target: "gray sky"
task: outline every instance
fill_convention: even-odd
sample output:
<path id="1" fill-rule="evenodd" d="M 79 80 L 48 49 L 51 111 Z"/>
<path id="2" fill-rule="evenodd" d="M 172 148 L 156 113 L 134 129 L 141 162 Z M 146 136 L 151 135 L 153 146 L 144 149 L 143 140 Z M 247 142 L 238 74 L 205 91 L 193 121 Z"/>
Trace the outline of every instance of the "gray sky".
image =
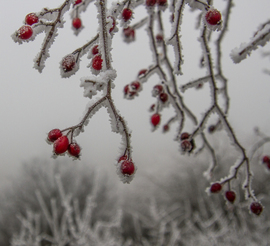
<path id="1" fill-rule="evenodd" d="M 64 29 L 60 30 L 55 42 L 50 50 L 51 57 L 46 61 L 46 66 L 41 75 L 33 67 L 33 60 L 40 48 L 44 34 L 40 34 L 35 41 L 21 45 L 14 43 L 10 36 L 13 32 L 21 26 L 25 15 L 31 12 L 40 11 L 42 7 L 57 7 L 62 0 L 37 1 L 23 0 L 9 0 L 5 7 L 0 9 L 1 27 L 1 52 L 0 65 L 1 69 L 0 78 L 1 83 L 0 100 L 1 128 L 1 160 L 0 169 L 2 178 L 12 174 L 22 162 L 37 157 L 46 158 L 52 155 L 52 147 L 45 142 L 46 133 L 54 128 L 62 129 L 77 124 L 85 109 L 88 99 L 83 97 L 83 89 L 79 87 L 81 77 L 91 75 L 87 67 L 88 62 L 84 56 L 80 65 L 81 69 L 76 75 L 68 79 L 61 79 L 59 69 L 59 62 L 61 58 L 86 42 L 96 34 L 96 10 L 94 6 L 89 7 L 93 10 L 82 14 L 82 20 L 86 27 L 78 37 L 73 36 L 70 26 L 69 14 L 65 15 L 67 21 Z M 245 147 L 249 146 L 246 139 L 252 136 L 253 126 L 259 126 L 266 134 L 270 135 L 269 123 L 270 119 L 270 77 L 262 72 L 262 68 L 270 68 L 270 59 L 261 57 L 262 48 L 258 50 L 240 64 L 234 64 L 228 55 L 232 49 L 249 40 L 260 24 L 269 19 L 270 0 L 262 0 L 256 4 L 251 0 L 244 1 L 235 1 L 228 32 L 224 41 L 223 52 L 224 74 L 229 80 L 229 91 L 231 99 L 229 118 L 240 140 Z M 178 158 L 178 145 L 173 140 L 175 134 L 176 124 L 168 134 L 162 135 L 160 129 L 153 133 L 149 121 L 150 114 L 147 110 L 155 100 L 151 96 L 151 90 L 154 85 L 159 82 L 157 76 L 153 76 L 145 86 L 139 97 L 132 101 L 124 100 L 122 92 L 124 86 L 134 80 L 138 71 L 149 66 L 152 58 L 149 49 L 149 44 L 146 37 L 144 27 L 137 34 L 137 42 L 128 45 L 122 42 L 118 32 L 113 41 L 113 66 L 118 72 L 115 89 L 113 93 L 117 107 L 128 122 L 128 126 L 133 132 L 132 139 L 135 161 L 139 168 L 138 175 L 148 169 L 149 166 L 168 167 L 171 159 Z M 118 154 L 118 147 L 120 143 L 120 136 L 111 132 L 106 110 L 101 109 L 91 120 L 84 133 L 77 137 L 77 141 L 82 147 L 82 162 L 88 165 L 96 165 L 114 171 L 113 163 Z M 198 12 L 190 13 L 188 5 L 183 21 L 182 36 L 185 63 L 183 67 L 184 75 L 179 80 L 182 84 L 205 75 L 205 71 L 198 68 L 198 57 L 200 46 L 197 40 L 199 33 L 193 29 Z M 186 102 L 199 117 L 209 101 L 208 92 L 205 88 L 201 91 L 191 91 L 186 93 Z M 141 7 L 135 13 L 135 19 L 146 13 Z M 225 1 L 216 0 L 215 8 L 221 9 Z M 164 119 L 170 117 L 172 109 L 164 111 Z M 268 43 L 263 50 L 268 51 L 270 47 Z M 167 36 L 171 30 L 166 26 Z M 193 129 L 187 125 L 186 130 Z M 65 159 L 69 157 L 59 157 Z"/>

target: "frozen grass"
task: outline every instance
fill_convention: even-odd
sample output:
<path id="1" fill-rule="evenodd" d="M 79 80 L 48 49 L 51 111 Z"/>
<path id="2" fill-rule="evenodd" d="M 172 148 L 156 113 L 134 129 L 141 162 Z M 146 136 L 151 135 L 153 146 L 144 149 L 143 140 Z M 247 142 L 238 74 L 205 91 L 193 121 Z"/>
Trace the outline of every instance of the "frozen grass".
<path id="1" fill-rule="evenodd" d="M 195 170 L 191 164 L 186 168 L 175 166 L 174 172 L 169 172 L 156 178 L 148 177 L 132 192 L 121 194 L 117 194 L 115 187 L 106 177 L 98 178 L 92 168 L 75 166 L 74 163 L 49 163 L 45 161 L 37 160 L 23 165 L 22 172 L 1 195 L 0 212 L 0 245 L 22 246 L 65 245 L 99 245 L 132 246 L 149 245 L 153 246 L 172 245 L 186 246 L 195 245 L 206 246 L 213 245 L 267 245 L 270 240 L 269 191 L 269 174 L 262 168 L 256 168 L 256 174 L 261 177 L 260 182 L 254 183 L 254 188 L 263 200 L 265 206 L 263 214 L 258 217 L 249 213 L 248 208 L 249 204 L 244 198 L 241 187 L 233 187 L 237 194 L 235 204 L 227 204 L 222 193 L 209 196 L 204 190 L 210 183 L 200 176 L 205 167 L 197 163 Z M 221 177 L 226 170 L 219 169 Z M 227 169 L 224 161 L 223 168 Z"/>

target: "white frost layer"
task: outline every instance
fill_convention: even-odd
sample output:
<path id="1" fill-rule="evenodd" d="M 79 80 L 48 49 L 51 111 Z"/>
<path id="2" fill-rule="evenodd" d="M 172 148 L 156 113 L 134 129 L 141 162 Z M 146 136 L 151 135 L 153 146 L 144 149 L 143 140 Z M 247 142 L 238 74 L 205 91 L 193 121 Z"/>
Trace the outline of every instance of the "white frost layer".
<path id="1" fill-rule="evenodd" d="M 81 82 L 80 87 L 83 87 L 84 89 L 84 96 L 87 97 L 92 98 L 92 96 L 97 94 L 97 91 L 101 91 L 104 90 L 107 85 L 107 84 L 110 80 L 111 82 L 116 78 L 116 71 L 114 70 L 107 70 L 106 72 L 102 72 L 97 76 L 90 76 L 81 78 Z M 112 83 L 111 84 L 111 88 L 114 88 L 114 84 Z"/>

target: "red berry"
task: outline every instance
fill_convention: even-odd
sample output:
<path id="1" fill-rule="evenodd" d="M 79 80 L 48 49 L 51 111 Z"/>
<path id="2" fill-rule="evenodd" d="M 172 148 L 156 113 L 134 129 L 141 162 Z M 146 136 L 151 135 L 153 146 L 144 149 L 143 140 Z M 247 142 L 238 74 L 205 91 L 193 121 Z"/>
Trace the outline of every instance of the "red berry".
<path id="1" fill-rule="evenodd" d="M 250 206 L 250 208 L 251 212 L 257 215 L 260 215 L 263 210 L 263 209 L 262 205 L 258 202 L 252 202 Z"/>
<path id="2" fill-rule="evenodd" d="M 180 139 L 183 140 L 188 139 L 190 135 L 189 133 L 185 132 L 183 134 L 182 132 Z"/>
<path id="3" fill-rule="evenodd" d="M 152 104 L 150 108 L 150 111 L 154 111 L 155 109 L 155 104 Z"/>
<path id="4" fill-rule="evenodd" d="M 129 90 L 129 85 L 126 85 L 124 88 L 124 94 L 127 95 L 129 93 L 130 89 Z"/>
<path id="5" fill-rule="evenodd" d="M 96 55 L 92 60 L 92 67 L 96 70 L 101 70 L 102 68 L 102 63 L 103 61 L 100 55 Z"/>
<path id="6" fill-rule="evenodd" d="M 270 162 L 268 162 L 267 165 L 268 169 L 270 169 Z"/>
<path id="7" fill-rule="evenodd" d="M 201 89 L 203 87 L 203 83 L 199 83 L 196 87 L 196 89 Z"/>
<path id="8" fill-rule="evenodd" d="M 109 30 L 109 32 L 112 32 L 114 30 L 116 23 L 115 18 L 111 16 L 106 17 L 109 18 L 113 19 L 112 20 L 112 26 Z"/>
<path id="9" fill-rule="evenodd" d="M 75 57 L 72 55 L 67 55 L 67 56 L 63 58 L 62 63 L 62 67 L 64 72 L 68 72 L 74 69 L 76 62 Z"/>
<path id="10" fill-rule="evenodd" d="M 264 162 L 265 164 L 270 163 L 270 157 L 268 156 L 264 156 L 262 160 L 263 164 Z"/>
<path id="11" fill-rule="evenodd" d="M 168 94 L 166 93 L 162 93 L 159 95 L 159 99 L 164 103 L 168 100 Z"/>
<path id="12" fill-rule="evenodd" d="M 156 38 L 157 43 L 162 43 L 163 39 L 163 35 L 159 34 L 158 35 L 157 33 Z"/>
<path id="13" fill-rule="evenodd" d="M 135 30 L 130 27 L 126 27 L 128 28 L 124 28 L 123 30 L 125 38 L 131 41 L 134 40 L 135 36 Z"/>
<path id="14" fill-rule="evenodd" d="M 124 155 L 120 157 L 118 161 L 118 163 L 122 161 L 123 160 L 127 160 L 127 156 L 125 155 Z"/>
<path id="15" fill-rule="evenodd" d="M 221 20 L 221 15 L 219 11 L 215 9 L 210 9 L 206 12 L 205 17 L 205 19 L 208 24 L 212 25 L 216 25 L 220 24 Z"/>
<path id="16" fill-rule="evenodd" d="M 211 193 L 219 193 L 217 192 L 221 191 L 222 187 L 220 183 L 215 183 L 213 184 L 212 184 L 210 189 Z"/>
<path id="17" fill-rule="evenodd" d="M 167 4 L 167 0 L 157 0 L 157 4 L 160 6 L 165 6 Z"/>
<path id="18" fill-rule="evenodd" d="M 55 129 L 51 130 L 48 134 L 48 138 L 47 136 L 48 141 L 53 142 L 58 139 L 58 138 L 62 136 L 62 132 L 58 129 Z"/>
<path id="19" fill-rule="evenodd" d="M 95 55 L 99 53 L 98 45 L 95 45 L 92 49 L 92 54 Z"/>
<path id="20" fill-rule="evenodd" d="M 73 27 L 76 29 L 80 29 L 82 25 L 81 19 L 79 18 L 74 18 L 72 22 Z"/>
<path id="21" fill-rule="evenodd" d="M 139 76 L 144 75 L 147 71 L 147 69 L 143 69 L 139 71 L 138 76 L 141 77 Z"/>
<path id="22" fill-rule="evenodd" d="M 167 124 L 163 126 L 163 132 L 165 132 L 169 131 L 169 125 Z"/>
<path id="23" fill-rule="evenodd" d="M 127 175 L 132 175 L 134 173 L 135 169 L 134 163 L 130 160 L 124 160 L 121 164 L 121 170 L 122 174 Z"/>
<path id="24" fill-rule="evenodd" d="M 188 140 L 183 140 L 181 143 L 181 149 L 186 152 L 186 151 L 190 152 L 191 151 L 193 147 L 191 142 Z"/>
<path id="25" fill-rule="evenodd" d="M 156 4 L 156 0 L 146 0 L 146 6 L 151 7 L 155 5 Z"/>
<path id="26" fill-rule="evenodd" d="M 234 191 L 226 191 L 225 195 L 227 200 L 232 203 L 233 203 L 236 197 L 236 195 Z"/>
<path id="27" fill-rule="evenodd" d="M 157 85 L 156 85 L 153 87 L 152 94 L 154 97 L 160 94 L 160 92 L 161 94 L 163 90 L 163 86 L 159 84 Z"/>
<path id="28" fill-rule="evenodd" d="M 76 143 L 71 143 L 68 147 L 68 151 L 70 155 L 78 158 L 81 150 L 80 146 Z"/>
<path id="29" fill-rule="evenodd" d="M 131 9 L 127 8 L 125 8 L 124 10 L 123 8 L 122 16 L 125 22 L 129 20 L 132 16 L 132 14 L 133 14 Z"/>
<path id="30" fill-rule="evenodd" d="M 131 83 L 131 86 L 133 90 L 138 90 L 139 89 L 141 85 L 139 81 L 135 81 Z"/>
<path id="31" fill-rule="evenodd" d="M 74 4 L 74 6 L 81 3 L 83 1 L 81 0 L 76 0 Z"/>
<path id="32" fill-rule="evenodd" d="M 31 26 L 32 25 L 38 22 L 39 20 L 38 16 L 34 13 L 32 13 L 28 14 L 25 18 L 25 23 Z"/>
<path id="33" fill-rule="evenodd" d="M 212 126 L 209 126 L 208 131 L 209 133 L 213 133 L 215 131 L 216 127 L 214 125 L 210 125 Z"/>
<path id="34" fill-rule="evenodd" d="M 61 154 L 67 151 L 69 146 L 69 141 L 67 137 L 67 136 L 64 135 L 64 136 L 59 137 L 54 143 L 54 151 L 56 155 Z"/>
<path id="35" fill-rule="evenodd" d="M 160 122 L 161 117 L 160 114 L 157 113 L 151 116 L 151 122 L 154 127 L 156 127 Z"/>
<path id="36" fill-rule="evenodd" d="M 32 36 L 33 32 L 32 28 L 28 25 L 24 25 L 26 26 L 22 26 L 18 31 L 18 34 L 19 38 L 24 40 L 28 39 Z"/>
<path id="37" fill-rule="evenodd" d="M 171 14 L 170 19 L 170 20 L 173 24 L 174 20 L 174 17 L 175 19 L 174 14 L 175 13 Z"/>

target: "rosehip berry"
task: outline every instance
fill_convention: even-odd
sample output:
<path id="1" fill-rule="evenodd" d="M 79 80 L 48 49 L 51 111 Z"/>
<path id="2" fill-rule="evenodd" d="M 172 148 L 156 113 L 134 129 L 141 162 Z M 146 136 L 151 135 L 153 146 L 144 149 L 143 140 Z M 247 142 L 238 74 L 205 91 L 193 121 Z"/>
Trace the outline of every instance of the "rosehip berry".
<path id="1" fill-rule="evenodd" d="M 221 192 L 222 186 L 220 183 L 215 183 L 211 185 L 210 189 L 211 193 L 218 193 L 220 190 Z"/>
<path id="2" fill-rule="evenodd" d="M 100 55 L 96 55 L 92 60 L 92 67 L 96 70 L 101 70 L 102 68 L 102 63 L 103 61 Z"/>
<path id="3" fill-rule="evenodd" d="M 32 13 L 28 14 L 25 18 L 25 23 L 31 26 L 32 25 L 38 22 L 39 20 L 38 16 L 34 13 Z"/>
<path id="4" fill-rule="evenodd" d="M 270 157 L 268 156 L 264 156 L 262 160 L 263 164 L 264 162 L 265 164 L 270 163 Z"/>
<path id="5" fill-rule="evenodd" d="M 61 154 L 67 151 L 69 146 L 69 141 L 67 137 L 67 136 L 64 135 L 64 136 L 59 137 L 54 143 L 54 151 L 56 155 Z"/>
<path id="6" fill-rule="evenodd" d="M 81 28 L 82 24 L 81 19 L 79 18 L 74 18 L 72 22 L 73 27 L 78 30 L 79 29 Z"/>
<path id="7" fill-rule="evenodd" d="M 251 212 L 257 215 L 260 215 L 263 210 L 263 209 L 262 205 L 258 202 L 252 202 L 250 206 L 250 208 Z"/>
<path id="8" fill-rule="evenodd" d="M 165 132 L 169 131 L 169 125 L 167 124 L 163 126 L 163 132 Z"/>
<path id="9" fill-rule="evenodd" d="M 126 27 L 128 28 L 124 28 L 123 30 L 125 38 L 131 41 L 134 40 L 135 36 L 135 30 L 130 27 Z"/>
<path id="10" fill-rule="evenodd" d="M 141 87 L 141 85 L 139 81 L 135 81 L 131 83 L 131 85 L 132 89 L 137 90 Z"/>
<path id="11" fill-rule="evenodd" d="M 157 85 L 156 85 L 153 87 L 152 94 L 154 97 L 158 95 L 160 95 L 160 92 L 161 94 L 163 90 L 163 86 L 159 84 Z"/>
<path id="12" fill-rule="evenodd" d="M 99 45 L 95 45 L 92 49 L 92 54 L 95 55 L 99 53 L 98 46 Z"/>
<path id="13" fill-rule="evenodd" d="M 208 24 L 213 25 L 217 25 L 221 23 L 221 15 L 219 11 L 215 9 L 209 9 L 206 13 L 205 15 L 205 19 Z"/>
<path id="14" fill-rule="evenodd" d="M 138 76 L 141 77 L 139 76 L 144 75 L 147 71 L 147 69 L 143 69 L 139 71 Z"/>
<path id="15" fill-rule="evenodd" d="M 64 72 L 68 72 L 74 69 L 76 62 L 74 55 L 67 55 L 67 56 L 63 58 L 62 63 L 62 67 Z"/>
<path id="16" fill-rule="evenodd" d="M 154 111 L 155 109 L 155 104 L 152 104 L 150 107 L 150 111 Z"/>
<path id="17" fill-rule="evenodd" d="M 81 0 L 76 0 L 74 4 L 74 6 L 81 3 L 83 1 Z"/>
<path id="18" fill-rule="evenodd" d="M 208 131 L 209 133 L 213 133 L 215 131 L 216 127 L 214 125 L 210 125 L 212 126 L 209 126 Z"/>
<path id="19" fill-rule="evenodd" d="M 159 99 L 164 103 L 167 102 L 168 98 L 168 94 L 166 93 L 162 93 L 159 95 Z"/>
<path id="20" fill-rule="evenodd" d="M 127 95 L 129 93 L 130 89 L 129 90 L 129 85 L 126 85 L 124 88 L 124 94 Z"/>
<path id="21" fill-rule="evenodd" d="M 112 26 L 109 30 L 109 32 L 112 32 L 114 30 L 116 23 L 115 18 L 111 16 L 106 17 L 109 18 L 113 19 L 112 20 Z"/>
<path id="22" fill-rule="evenodd" d="M 76 143 L 71 143 L 70 145 L 69 143 L 68 150 L 69 154 L 72 156 L 77 157 L 75 158 L 79 158 L 79 155 L 81 150 L 80 146 Z"/>
<path id="23" fill-rule="evenodd" d="M 188 139 L 190 135 L 189 133 L 185 132 L 181 134 L 180 139 L 183 140 Z"/>
<path id="24" fill-rule="evenodd" d="M 170 20 L 173 24 L 174 20 L 174 17 L 175 19 L 174 14 L 175 13 L 171 14 L 170 19 Z"/>
<path id="25" fill-rule="evenodd" d="M 235 201 L 236 195 L 234 191 L 226 191 L 225 195 L 227 200 L 232 203 Z"/>
<path id="26" fill-rule="evenodd" d="M 154 127 L 156 127 L 160 122 L 161 117 L 160 114 L 157 113 L 151 116 L 151 122 Z"/>
<path id="27" fill-rule="evenodd" d="M 132 16 L 133 13 L 131 9 L 127 8 L 125 8 L 122 13 L 122 16 L 125 22 L 129 20 Z"/>
<path id="28" fill-rule="evenodd" d="M 163 35 L 159 34 L 158 35 L 157 33 L 156 38 L 157 43 L 162 43 L 163 39 Z"/>
<path id="29" fill-rule="evenodd" d="M 62 136 L 62 132 L 58 129 L 55 129 L 51 130 L 48 134 L 48 138 L 47 136 L 48 141 L 53 142 L 58 139 L 58 138 Z"/>
<path id="30" fill-rule="evenodd" d="M 122 174 L 127 175 L 132 175 L 134 173 L 135 169 L 134 163 L 130 160 L 124 160 L 121 164 L 121 170 Z"/>
<path id="31" fill-rule="evenodd" d="M 146 0 L 146 6 L 151 7 L 155 5 L 156 4 L 156 0 Z"/>
<path id="32" fill-rule="evenodd" d="M 191 151 L 193 147 L 191 142 L 188 140 L 183 140 L 181 143 L 181 148 L 184 152 L 188 151 L 189 153 Z"/>
<path id="33" fill-rule="evenodd" d="M 196 87 L 196 89 L 201 89 L 203 87 L 203 83 L 199 83 Z"/>
<path id="34" fill-rule="evenodd" d="M 157 0 L 157 4 L 160 6 L 165 6 L 167 4 L 167 0 Z"/>
<path id="35" fill-rule="evenodd" d="M 130 97 L 134 97 L 137 93 L 136 91 L 131 91 L 129 94 Z"/>
<path id="36" fill-rule="evenodd" d="M 127 156 L 125 155 L 124 155 L 120 157 L 118 161 L 118 163 L 119 163 L 124 160 L 127 160 Z"/>
<path id="37" fill-rule="evenodd" d="M 28 39 L 32 36 L 33 32 L 32 28 L 30 27 L 32 26 L 26 25 L 24 26 L 22 26 L 18 31 L 18 35 L 20 39 L 24 40 Z"/>

